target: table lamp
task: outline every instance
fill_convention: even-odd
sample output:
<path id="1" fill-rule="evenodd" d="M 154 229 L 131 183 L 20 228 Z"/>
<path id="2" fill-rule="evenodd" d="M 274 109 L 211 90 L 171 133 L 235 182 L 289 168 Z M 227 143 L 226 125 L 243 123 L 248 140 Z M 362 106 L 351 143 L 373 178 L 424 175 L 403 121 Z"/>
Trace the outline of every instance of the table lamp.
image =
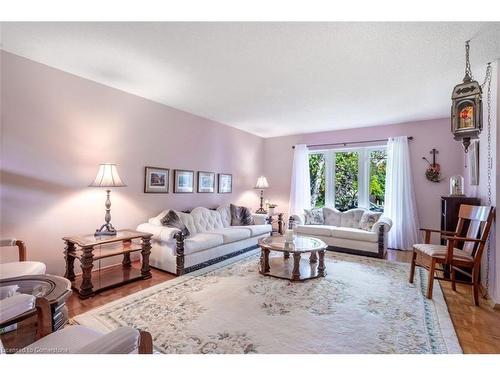
<path id="1" fill-rule="evenodd" d="M 263 193 L 264 189 L 270 188 L 267 179 L 263 176 L 259 176 L 255 188 L 256 189 L 260 189 L 260 207 L 256 212 L 256 213 L 261 214 L 265 214 L 268 212 L 264 209 L 263 204 Z"/>
<path id="2" fill-rule="evenodd" d="M 113 187 L 124 187 L 126 186 L 122 181 L 118 174 L 117 169 L 115 164 L 106 163 L 100 164 L 99 169 L 95 180 L 88 186 L 93 187 L 104 187 L 108 188 Z M 106 189 L 107 197 L 105 204 L 105 222 L 100 228 L 95 231 L 95 236 L 111 236 L 116 235 L 116 230 L 110 222 L 111 220 L 111 215 L 110 210 L 111 206 L 110 195 L 110 189 Z"/>

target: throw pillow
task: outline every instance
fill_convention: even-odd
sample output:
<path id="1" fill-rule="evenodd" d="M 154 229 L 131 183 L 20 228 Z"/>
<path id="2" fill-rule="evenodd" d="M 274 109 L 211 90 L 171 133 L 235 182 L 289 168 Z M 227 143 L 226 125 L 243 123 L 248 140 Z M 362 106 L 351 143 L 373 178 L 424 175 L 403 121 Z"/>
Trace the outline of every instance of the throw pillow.
<path id="1" fill-rule="evenodd" d="M 190 232 L 181 220 L 177 214 L 174 210 L 169 210 L 167 214 L 160 221 L 163 226 L 179 229 L 183 234 L 186 237 L 190 235 Z"/>
<path id="2" fill-rule="evenodd" d="M 328 225 L 340 227 L 341 225 L 341 217 L 342 213 L 338 210 L 334 208 L 324 207 L 323 208 L 324 225 Z"/>
<path id="3" fill-rule="evenodd" d="M 240 206 L 236 206 L 232 204 L 230 204 L 231 220 L 231 226 L 243 226 L 252 225 L 253 220 L 252 215 L 250 211 L 247 207 Z"/>
<path id="4" fill-rule="evenodd" d="M 305 219 L 305 224 L 307 225 L 311 225 L 315 224 L 318 225 L 324 224 L 323 208 L 314 208 L 312 209 L 304 209 Z"/>
<path id="5" fill-rule="evenodd" d="M 367 231 L 371 231 L 374 224 L 378 221 L 382 214 L 383 213 L 377 212 L 366 211 L 362 216 L 360 220 L 359 225 L 360 229 L 366 230 Z"/>

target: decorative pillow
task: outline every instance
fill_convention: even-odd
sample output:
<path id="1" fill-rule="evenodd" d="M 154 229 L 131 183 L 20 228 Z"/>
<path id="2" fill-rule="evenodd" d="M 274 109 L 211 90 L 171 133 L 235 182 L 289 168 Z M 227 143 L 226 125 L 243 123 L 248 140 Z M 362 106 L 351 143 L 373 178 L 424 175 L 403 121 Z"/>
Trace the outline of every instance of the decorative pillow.
<path id="1" fill-rule="evenodd" d="M 231 220 L 231 226 L 243 226 L 252 225 L 253 220 L 252 215 L 250 211 L 247 207 L 240 206 L 236 206 L 232 204 L 230 204 Z"/>
<path id="2" fill-rule="evenodd" d="M 164 226 L 179 229 L 185 237 L 189 236 L 190 234 L 189 230 L 188 229 L 181 220 L 177 214 L 174 210 L 169 210 L 167 214 L 161 219 L 161 224 Z"/>
<path id="3" fill-rule="evenodd" d="M 341 217 L 342 213 L 338 210 L 334 208 L 324 207 L 323 208 L 324 225 L 328 225 L 340 227 L 341 225 Z"/>
<path id="4" fill-rule="evenodd" d="M 312 209 L 304 209 L 305 219 L 305 224 L 307 225 L 311 225 L 315 224 L 318 225 L 324 224 L 323 208 L 314 208 Z"/>
<path id="5" fill-rule="evenodd" d="M 371 231 L 374 224 L 378 221 L 382 214 L 383 213 L 377 212 L 366 211 L 362 216 L 359 223 L 359 228 L 367 231 Z"/>

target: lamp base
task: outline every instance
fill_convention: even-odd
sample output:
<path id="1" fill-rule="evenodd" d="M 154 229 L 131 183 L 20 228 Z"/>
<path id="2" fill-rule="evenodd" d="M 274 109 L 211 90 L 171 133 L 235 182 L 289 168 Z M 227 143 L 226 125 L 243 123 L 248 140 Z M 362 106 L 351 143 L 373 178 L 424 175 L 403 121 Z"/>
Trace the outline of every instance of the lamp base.
<path id="1" fill-rule="evenodd" d="M 267 214 L 267 211 L 262 207 L 258 209 L 258 211 L 257 209 L 255 213 L 258 214 Z"/>
<path id="2" fill-rule="evenodd" d="M 104 236 L 115 236 L 117 233 L 116 229 L 115 229 L 111 223 L 105 223 L 107 224 L 103 224 L 99 229 L 97 229 L 94 235 L 95 237 Z"/>

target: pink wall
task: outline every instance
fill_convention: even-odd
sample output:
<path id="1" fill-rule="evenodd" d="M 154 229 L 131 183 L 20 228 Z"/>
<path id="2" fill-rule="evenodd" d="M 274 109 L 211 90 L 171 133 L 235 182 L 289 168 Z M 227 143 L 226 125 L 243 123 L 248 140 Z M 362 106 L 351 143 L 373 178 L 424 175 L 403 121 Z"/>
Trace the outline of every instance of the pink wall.
<path id="1" fill-rule="evenodd" d="M 258 198 L 253 187 L 257 177 L 262 171 L 263 138 L 87 80 L 5 52 L 0 51 L 1 65 L 1 237 L 6 238 L 13 237 L 27 241 L 29 259 L 45 261 L 50 273 L 63 274 L 62 236 L 74 234 L 92 233 L 104 220 L 105 190 L 86 187 L 94 178 L 100 162 L 117 162 L 119 172 L 128 187 L 113 189 L 112 194 L 112 223 L 119 228 L 132 228 L 166 208 L 187 209 L 200 205 L 211 207 L 227 202 L 237 202 L 254 207 L 258 204 Z M 143 194 L 144 170 L 145 165 L 164 167 L 233 173 L 233 194 Z M 2 256 L 2 261 L 14 258 L 14 252 L 8 256 Z"/>
<path id="2" fill-rule="evenodd" d="M 415 137 L 410 143 L 411 162 L 420 221 L 422 226 L 439 228 L 440 222 L 440 196 L 449 194 L 449 177 L 456 174 L 462 174 L 463 162 L 463 155 L 460 144 L 454 141 L 451 135 L 449 119 L 439 119 L 434 120 L 354 129 L 280 137 L 266 139 L 265 146 L 265 173 L 269 181 L 270 189 L 266 191 L 266 198 L 278 204 L 281 211 L 287 212 L 290 190 L 290 183 L 293 153 L 292 144 L 318 144 L 380 139 L 389 137 L 406 135 Z M 427 165 L 422 156 L 430 157 L 429 152 L 433 147 L 439 150 L 438 161 L 441 165 L 445 180 L 439 183 L 429 182 L 424 175 Z"/>

